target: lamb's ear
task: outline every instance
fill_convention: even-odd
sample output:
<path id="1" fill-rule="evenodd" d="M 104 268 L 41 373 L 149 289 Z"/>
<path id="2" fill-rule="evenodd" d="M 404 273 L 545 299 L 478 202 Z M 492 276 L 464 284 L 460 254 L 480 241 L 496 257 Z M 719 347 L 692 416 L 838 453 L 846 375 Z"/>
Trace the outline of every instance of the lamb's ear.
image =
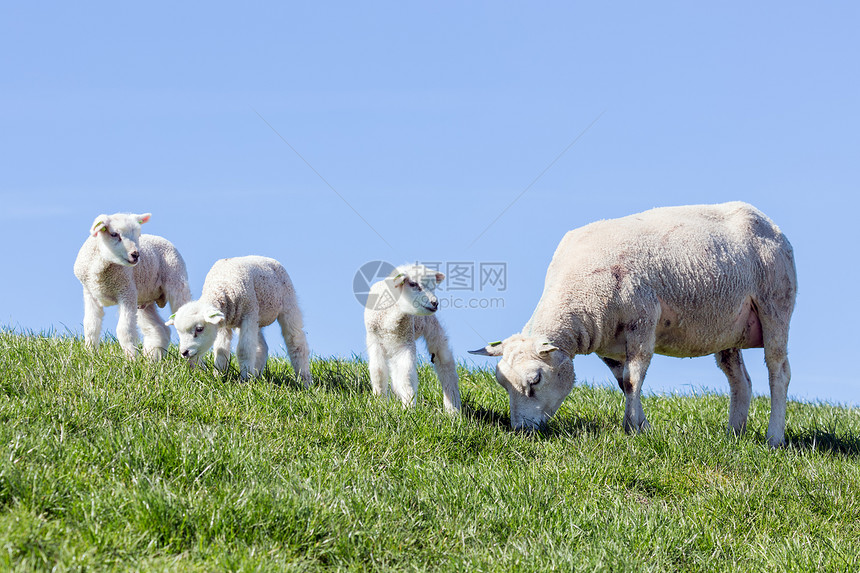
<path id="1" fill-rule="evenodd" d="M 401 287 L 407 279 L 407 275 L 403 273 L 399 273 L 392 279 L 394 287 Z"/>
<path id="2" fill-rule="evenodd" d="M 109 224 L 110 219 L 108 215 L 104 214 L 97 216 L 91 227 L 90 232 L 93 237 L 97 236 L 100 231 L 106 231 Z"/>
<path id="3" fill-rule="evenodd" d="M 435 275 L 435 279 L 437 284 L 441 283 L 445 278 L 445 274 L 440 272 L 436 272 Z"/>
<path id="4" fill-rule="evenodd" d="M 560 349 L 547 341 L 536 343 L 536 350 L 541 358 L 545 358 L 549 356 L 553 352 L 554 352 Z"/>
<path id="5" fill-rule="evenodd" d="M 470 354 L 484 356 L 489 356 L 498 357 L 503 355 L 504 345 L 502 341 L 490 342 L 487 346 L 480 349 L 468 351 Z"/>
<path id="6" fill-rule="evenodd" d="M 175 321 L 176 313 L 173 313 L 169 318 L 167 322 L 165 322 L 165 326 L 171 326 L 175 324 Z"/>
<path id="7" fill-rule="evenodd" d="M 225 315 L 221 312 L 213 309 L 208 314 L 205 320 L 209 323 L 216 325 L 222 324 L 225 320 Z"/>
<path id="8" fill-rule="evenodd" d="M 151 217 L 151 213 L 144 213 L 146 214 L 141 214 L 136 216 L 136 218 L 139 224 L 141 224 L 145 223 L 149 221 Z"/>

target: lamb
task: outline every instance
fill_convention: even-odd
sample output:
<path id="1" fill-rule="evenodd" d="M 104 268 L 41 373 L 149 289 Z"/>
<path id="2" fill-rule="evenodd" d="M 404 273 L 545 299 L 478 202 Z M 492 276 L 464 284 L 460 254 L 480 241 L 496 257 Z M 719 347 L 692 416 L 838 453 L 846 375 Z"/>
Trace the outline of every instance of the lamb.
<path id="1" fill-rule="evenodd" d="M 128 358 L 138 355 L 138 320 L 144 335 L 144 354 L 155 360 L 162 359 L 169 345 L 170 334 L 154 306 L 163 307 L 168 301 L 173 311 L 191 299 L 185 263 L 175 246 L 162 237 L 140 233 L 142 224 L 150 220 L 151 214 L 99 214 L 90 229 L 90 236 L 80 249 L 74 264 L 74 273 L 83 286 L 84 310 L 84 333 L 86 344 L 94 350 L 98 348 L 105 306 L 119 305 L 117 339 Z"/>
<path id="2" fill-rule="evenodd" d="M 714 354 L 731 387 L 728 432 L 740 434 L 746 427 L 752 386 L 741 356 L 741 349 L 763 347 L 770 380 L 771 410 L 766 440 L 773 447 L 783 444 L 790 369 L 787 354 L 789 323 L 794 308 L 797 284 L 792 246 L 777 226 L 759 210 L 741 201 L 722 204 L 659 208 L 618 219 L 595 222 L 567 233 L 559 245 L 548 268 L 542 297 L 522 332 L 471 353 L 501 357 L 495 376 L 509 394 L 512 428 L 534 429 L 546 423 L 572 388 L 575 379 L 572 358 L 578 354 L 595 353 L 607 364 L 626 396 L 623 426 L 628 432 L 648 429 L 639 394 L 653 353 L 677 357 L 691 357 Z"/>
<path id="3" fill-rule="evenodd" d="M 415 406 L 418 383 L 416 364 L 416 340 L 423 336 L 442 387 L 444 408 L 449 412 L 458 413 L 461 407 L 458 377 L 456 371 L 456 364 L 443 328 L 434 314 L 438 308 L 438 300 L 434 294 L 435 289 L 445 276 L 422 265 L 416 264 L 397 267 L 389 277 L 372 285 L 364 314 L 370 374 L 373 392 L 378 395 L 387 394 L 389 374 L 393 391 L 405 406 Z"/>
<path id="4" fill-rule="evenodd" d="M 309 348 L 303 328 L 303 319 L 291 279 L 282 265 L 274 259 L 260 256 L 246 256 L 217 260 L 207 274 L 200 299 L 182 306 L 166 324 L 174 326 L 180 336 L 180 354 L 195 364 L 214 344 L 215 368 L 221 372 L 225 371 L 229 363 L 233 329 L 239 328 L 237 351 L 241 379 L 260 375 L 265 367 L 268 356 L 268 346 L 260 329 L 278 320 L 293 368 L 306 387 L 312 383 Z"/>

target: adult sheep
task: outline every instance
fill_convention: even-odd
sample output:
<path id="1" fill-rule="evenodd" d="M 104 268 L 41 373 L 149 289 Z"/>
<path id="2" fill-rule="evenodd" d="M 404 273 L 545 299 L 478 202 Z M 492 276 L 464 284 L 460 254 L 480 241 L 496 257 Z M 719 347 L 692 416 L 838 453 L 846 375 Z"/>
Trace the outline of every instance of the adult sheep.
<path id="1" fill-rule="evenodd" d="M 745 429 L 751 397 L 751 383 L 742 359 L 741 349 L 763 347 L 769 375 L 771 411 L 766 439 L 772 447 L 783 444 L 787 393 L 790 376 L 787 348 L 790 318 L 794 308 L 797 285 L 793 251 L 789 241 L 768 217 L 748 203 L 732 203 L 658 208 L 622 218 L 595 222 L 567 233 L 559 245 L 548 268 L 543 295 L 522 332 L 472 353 L 502 357 L 496 369 L 496 380 L 509 392 L 512 428 L 533 429 L 546 423 L 574 385 L 573 356 L 596 353 L 610 368 L 626 396 L 623 427 L 630 432 L 649 428 L 639 394 L 653 353 L 677 357 L 691 357 L 714 354 L 730 385 L 729 432 L 741 433 Z"/>

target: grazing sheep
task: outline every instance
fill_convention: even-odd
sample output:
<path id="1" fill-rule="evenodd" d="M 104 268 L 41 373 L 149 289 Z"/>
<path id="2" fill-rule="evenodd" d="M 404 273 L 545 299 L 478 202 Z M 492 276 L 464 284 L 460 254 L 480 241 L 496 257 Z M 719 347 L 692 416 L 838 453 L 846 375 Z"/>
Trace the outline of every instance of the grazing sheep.
<path id="1" fill-rule="evenodd" d="M 154 359 L 161 359 L 169 346 L 170 334 L 154 306 L 164 307 L 167 301 L 174 311 L 191 299 L 185 263 L 176 248 L 164 238 L 140 233 L 140 225 L 150 219 L 151 213 L 101 215 L 96 218 L 90 230 L 91 235 L 79 250 L 74 266 L 74 273 L 83 285 L 85 342 L 94 349 L 98 348 L 105 306 L 119 305 L 117 339 L 128 357 L 137 356 L 138 320 L 144 335 L 144 353 Z"/>
<path id="2" fill-rule="evenodd" d="M 512 427 L 529 429 L 542 425 L 553 415 L 574 384 L 573 356 L 595 353 L 608 365 L 626 396 L 623 426 L 628 432 L 649 428 L 640 400 L 642 383 L 653 353 L 683 358 L 714 354 L 730 385 L 729 432 L 742 433 L 746 426 L 752 386 L 741 356 L 741 349 L 763 347 L 771 391 L 771 415 L 766 437 L 774 447 L 784 442 L 786 400 L 790 374 L 787 350 L 790 317 L 794 307 L 797 285 L 792 246 L 774 223 L 762 213 L 748 204 L 736 202 L 722 204 L 659 208 L 618 219 L 595 222 L 565 234 L 548 268 L 543 295 L 522 332 L 472 353 L 503 357 L 496 369 L 497 381 L 509 392 Z"/>
<path id="3" fill-rule="evenodd" d="M 311 383 L 309 348 L 303 328 L 303 320 L 291 279 L 282 265 L 274 259 L 258 256 L 247 256 L 217 260 L 207 274 L 200 299 L 182 306 L 166 324 L 175 326 L 179 335 L 181 354 L 194 363 L 214 346 L 216 369 L 223 372 L 228 367 L 233 329 L 239 328 L 237 355 L 242 379 L 260 375 L 265 367 L 268 355 L 268 347 L 261 329 L 277 320 L 280 325 L 293 368 L 307 388 Z"/>
<path id="4" fill-rule="evenodd" d="M 374 284 L 371 289 L 364 315 L 371 382 L 375 394 L 382 395 L 387 393 L 389 374 L 394 392 L 406 406 L 415 406 L 418 383 L 416 364 L 416 340 L 423 336 L 442 387 L 444 407 L 449 412 L 459 412 L 461 405 L 456 364 L 443 328 L 434 314 L 438 308 L 438 300 L 433 292 L 438 284 L 444 279 L 444 274 L 416 264 L 400 266 L 387 278 Z"/>

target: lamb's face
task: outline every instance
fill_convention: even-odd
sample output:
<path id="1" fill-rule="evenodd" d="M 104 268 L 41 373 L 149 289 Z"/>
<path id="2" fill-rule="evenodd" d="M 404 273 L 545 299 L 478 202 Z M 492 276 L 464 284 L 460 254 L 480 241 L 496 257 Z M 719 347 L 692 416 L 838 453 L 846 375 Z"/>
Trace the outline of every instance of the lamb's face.
<path id="1" fill-rule="evenodd" d="M 515 335 L 502 342 L 493 343 L 478 351 L 471 351 L 473 354 L 502 357 L 496 368 L 496 381 L 508 392 L 510 404 L 510 422 L 513 429 L 533 430 L 544 426 L 560 406 L 573 387 L 575 378 L 572 361 L 568 355 L 554 346 L 545 339 L 520 335 Z"/>
<path id="2" fill-rule="evenodd" d="M 404 313 L 414 315 L 429 315 L 435 313 L 439 306 L 438 300 L 434 293 L 437 286 L 444 278 L 445 274 L 429 269 L 421 264 L 398 267 L 396 276 L 386 280 L 391 282 L 391 288 L 398 307 Z"/>
<path id="3" fill-rule="evenodd" d="M 195 357 L 204 355 L 213 345 L 219 329 L 224 323 L 224 314 L 213 307 L 197 300 L 183 305 L 170 319 L 166 324 L 175 326 L 180 339 L 179 348 L 182 356 L 190 359 Z"/>
<path id="4" fill-rule="evenodd" d="M 98 242 L 100 254 L 107 261 L 124 266 L 133 266 L 138 263 L 140 254 L 139 247 L 139 240 L 141 229 L 141 224 L 147 222 L 152 214 L 124 214 L 120 213 L 112 215 L 101 215 L 96 218 L 91 229 L 91 233 Z"/>

